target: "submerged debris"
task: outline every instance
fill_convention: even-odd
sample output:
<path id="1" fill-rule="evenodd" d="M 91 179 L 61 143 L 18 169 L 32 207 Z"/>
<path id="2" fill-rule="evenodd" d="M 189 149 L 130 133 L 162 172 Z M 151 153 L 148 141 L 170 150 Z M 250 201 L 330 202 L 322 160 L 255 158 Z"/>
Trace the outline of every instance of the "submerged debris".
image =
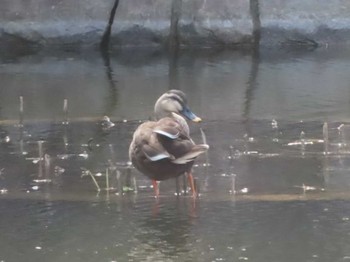
<path id="1" fill-rule="evenodd" d="M 65 169 L 59 166 L 55 166 L 54 168 L 54 172 L 56 176 L 58 176 L 64 173 L 65 171 Z"/>
<path id="2" fill-rule="evenodd" d="M 7 194 L 8 193 L 8 189 L 4 188 L 3 188 L 1 189 L 0 190 L 0 194 Z"/>
<path id="3" fill-rule="evenodd" d="M 249 190 L 246 186 L 245 188 L 242 188 L 239 192 L 243 194 L 245 194 L 249 192 Z"/>
<path id="4" fill-rule="evenodd" d="M 91 172 L 92 171 L 82 168 L 82 173 L 81 177 L 88 176 L 90 176 L 93 182 L 96 187 L 97 191 L 100 192 L 101 190 L 101 189 L 94 176 Z"/>
<path id="5" fill-rule="evenodd" d="M 276 120 L 274 118 L 271 123 L 272 130 L 273 129 L 278 129 L 278 124 Z"/>
<path id="6" fill-rule="evenodd" d="M 1 138 L 1 142 L 5 143 L 9 143 L 11 140 L 10 136 L 6 135 L 8 136 L 5 136 L 2 140 Z"/>
<path id="7" fill-rule="evenodd" d="M 88 159 L 89 156 L 87 152 L 85 151 L 84 150 L 82 154 L 81 152 L 78 156 L 84 159 Z"/>
<path id="8" fill-rule="evenodd" d="M 62 160 L 66 160 L 71 157 L 75 155 L 73 154 L 59 154 L 58 153 L 57 158 Z"/>
<path id="9" fill-rule="evenodd" d="M 298 140 L 288 143 L 287 146 L 291 146 L 306 145 L 312 145 L 318 143 L 324 143 L 324 140 L 322 139 L 304 139 L 302 140 Z"/>
<path id="10" fill-rule="evenodd" d="M 30 188 L 35 191 L 39 190 L 39 186 L 35 185 Z"/>
<path id="11" fill-rule="evenodd" d="M 53 181 L 50 179 L 34 179 L 33 182 L 38 183 L 50 183 Z"/>
<path id="12" fill-rule="evenodd" d="M 115 126 L 115 125 L 110 119 L 108 116 L 104 116 L 101 122 L 101 125 L 103 129 L 108 129 Z"/>
<path id="13" fill-rule="evenodd" d="M 310 186 L 303 184 L 301 185 L 303 186 L 295 186 L 293 187 L 300 188 L 304 191 L 302 192 L 305 193 L 309 191 L 325 191 L 325 189 L 323 188 L 318 187 Z"/>
<path id="14" fill-rule="evenodd" d="M 133 192 L 134 190 L 134 188 L 127 186 L 123 186 L 122 190 L 124 191 L 122 192 Z"/>

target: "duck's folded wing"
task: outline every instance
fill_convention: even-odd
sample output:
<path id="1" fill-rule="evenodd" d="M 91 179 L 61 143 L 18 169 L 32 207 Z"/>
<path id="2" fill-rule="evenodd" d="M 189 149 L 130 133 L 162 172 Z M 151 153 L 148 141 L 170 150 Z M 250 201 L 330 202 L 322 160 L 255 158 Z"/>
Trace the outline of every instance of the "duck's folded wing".
<path id="1" fill-rule="evenodd" d="M 162 148 L 153 147 L 149 145 L 146 144 L 142 146 L 142 150 L 147 158 L 148 159 L 153 162 L 153 161 L 157 161 L 168 158 L 169 159 L 174 159 L 174 157 Z"/>
<path id="2" fill-rule="evenodd" d="M 189 130 L 188 126 L 186 122 L 183 118 L 180 117 L 184 123 L 179 120 L 179 119 L 167 117 L 158 121 L 152 131 L 158 134 L 171 139 L 175 139 L 181 136 L 185 136 L 185 137 L 189 138 Z"/>
<path id="3" fill-rule="evenodd" d="M 180 135 L 180 130 L 179 132 L 178 128 L 171 126 L 160 126 L 153 130 L 153 132 L 171 139 L 175 139 L 179 137 Z"/>
<path id="4" fill-rule="evenodd" d="M 206 152 L 209 148 L 210 147 L 206 144 L 201 144 L 197 145 L 194 145 L 190 151 L 182 156 L 175 159 L 172 162 L 176 164 L 185 164 L 192 161 L 201 154 Z"/>

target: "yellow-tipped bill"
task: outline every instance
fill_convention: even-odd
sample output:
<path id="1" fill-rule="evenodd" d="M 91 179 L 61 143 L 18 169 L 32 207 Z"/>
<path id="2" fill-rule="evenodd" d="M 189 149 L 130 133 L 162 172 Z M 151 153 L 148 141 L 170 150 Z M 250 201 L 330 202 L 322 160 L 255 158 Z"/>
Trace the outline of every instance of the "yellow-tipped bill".
<path id="1" fill-rule="evenodd" d="M 202 119 L 194 114 L 187 106 L 184 106 L 183 110 L 180 113 L 187 118 L 192 121 L 197 123 L 202 121 Z"/>
<path id="2" fill-rule="evenodd" d="M 201 118 L 196 116 L 193 120 L 192 118 L 192 121 L 198 123 L 202 121 L 202 119 Z"/>

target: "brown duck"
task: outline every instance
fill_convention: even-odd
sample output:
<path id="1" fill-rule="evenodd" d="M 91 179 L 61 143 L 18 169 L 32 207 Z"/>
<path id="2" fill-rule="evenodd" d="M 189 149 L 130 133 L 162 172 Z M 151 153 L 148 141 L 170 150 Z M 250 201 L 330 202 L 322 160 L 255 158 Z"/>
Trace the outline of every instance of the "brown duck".
<path id="1" fill-rule="evenodd" d="M 155 116 L 157 121 L 148 121 L 140 125 L 133 134 L 133 139 L 130 145 L 129 152 L 130 160 L 137 169 L 152 180 L 153 185 L 156 196 L 158 197 L 159 191 L 157 181 L 159 181 L 177 177 L 186 173 L 192 191 L 193 197 L 196 197 L 196 192 L 194 186 L 192 172 L 192 167 L 196 158 L 201 154 L 208 150 L 209 146 L 205 144 L 200 144 L 196 145 L 190 137 L 189 127 L 184 117 L 192 121 L 197 122 L 202 121 L 187 107 L 187 100 L 185 94 L 179 90 L 170 90 L 162 95 L 156 102 L 154 108 Z"/>

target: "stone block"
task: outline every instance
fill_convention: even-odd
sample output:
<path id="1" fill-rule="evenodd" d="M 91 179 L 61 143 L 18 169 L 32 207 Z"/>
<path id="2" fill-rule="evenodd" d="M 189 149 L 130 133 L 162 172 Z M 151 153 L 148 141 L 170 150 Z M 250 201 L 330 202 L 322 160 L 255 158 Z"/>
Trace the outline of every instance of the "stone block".
<path id="1" fill-rule="evenodd" d="M 222 45 L 230 45 L 251 43 L 253 26 L 250 11 L 250 2 L 245 0 L 237 0 L 233 1 L 227 0 L 218 0 L 214 1 L 200 0 L 183 0 L 182 7 L 182 12 L 180 22 L 180 38 L 182 44 L 191 44 L 203 46 Z"/>
<path id="2" fill-rule="evenodd" d="M 300 0 L 287 1 L 283 0 L 259 0 L 262 35 L 262 45 L 269 45 L 281 44 L 286 45 L 306 45 L 317 46 L 321 44 L 329 44 L 342 42 L 345 43 L 350 41 L 350 20 L 349 16 L 350 10 L 350 2 L 346 0 L 334 0 L 330 1 L 324 0 L 310 0 L 306 1 Z"/>

